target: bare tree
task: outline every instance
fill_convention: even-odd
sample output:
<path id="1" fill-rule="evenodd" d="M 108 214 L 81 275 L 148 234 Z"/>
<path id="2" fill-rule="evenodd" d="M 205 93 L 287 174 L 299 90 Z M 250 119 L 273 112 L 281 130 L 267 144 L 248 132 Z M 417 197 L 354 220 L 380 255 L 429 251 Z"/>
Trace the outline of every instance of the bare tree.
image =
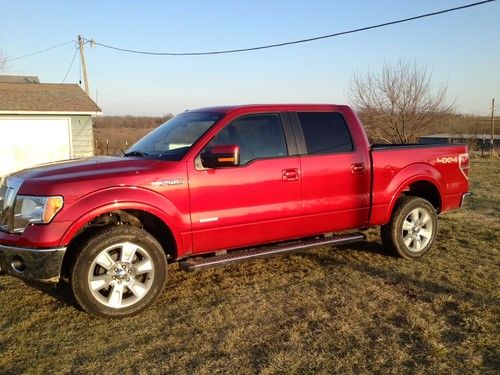
<path id="1" fill-rule="evenodd" d="M 8 58 L 7 55 L 4 54 L 3 51 L 0 50 L 0 71 L 3 71 L 7 69 L 7 62 Z"/>
<path id="2" fill-rule="evenodd" d="M 428 126 L 450 115 L 453 110 L 453 104 L 447 103 L 447 88 L 444 84 L 435 91 L 432 87 L 432 75 L 427 68 L 420 66 L 416 63 L 403 60 L 399 60 L 395 62 L 386 62 L 379 74 L 369 71 L 365 74 L 354 73 L 352 80 L 349 94 L 351 103 L 358 111 L 365 124 L 369 137 L 376 142 L 395 143 L 410 143 L 415 142 L 419 135 L 423 134 Z"/>

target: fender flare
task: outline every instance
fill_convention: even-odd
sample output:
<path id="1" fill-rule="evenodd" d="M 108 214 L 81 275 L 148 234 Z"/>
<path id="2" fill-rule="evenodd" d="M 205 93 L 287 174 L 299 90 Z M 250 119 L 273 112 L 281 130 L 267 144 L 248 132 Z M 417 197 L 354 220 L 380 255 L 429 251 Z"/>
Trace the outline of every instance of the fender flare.
<path id="1" fill-rule="evenodd" d="M 164 222 L 170 229 L 176 243 L 179 254 L 184 250 L 184 246 L 181 235 L 175 220 L 180 218 L 169 214 L 169 212 L 179 213 L 173 203 L 162 195 L 147 189 L 126 187 L 114 187 L 97 191 L 83 197 L 72 204 L 64 215 L 58 219 L 62 221 L 70 221 L 71 224 L 62 237 L 60 242 L 60 246 L 66 246 L 83 227 L 87 223 L 99 215 L 118 210 L 137 210 L 144 211 L 153 215 Z M 159 207 L 165 207 L 165 209 L 160 209 Z M 93 207 L 89 211 L 88 207 Z"/>
<path id="2" fill-rule="evenodd" d="M 420 181 L 425 181 L 430 183 L 437 189 L 441 202 L 443 198 L 443 188 L 440 182 L 442 178 L 441 174 L 435 168 L 428 164 L 422 163 L 413 164 L 399 171 L 388 186 L 387 191 L 394 191 L 390 199 L 388 207 L 384 219 L 384 223 L 387 223 L 390 219 L 397 200 L 405 189 L 411 184 Z M 397 185 L 397 188 L 393 190 L 392 185 Z M 415 169 L 419 170 L 414 174 L 413 174 Z M 410 175 L 410 177 L 405 177 L 405 175 Z"/>

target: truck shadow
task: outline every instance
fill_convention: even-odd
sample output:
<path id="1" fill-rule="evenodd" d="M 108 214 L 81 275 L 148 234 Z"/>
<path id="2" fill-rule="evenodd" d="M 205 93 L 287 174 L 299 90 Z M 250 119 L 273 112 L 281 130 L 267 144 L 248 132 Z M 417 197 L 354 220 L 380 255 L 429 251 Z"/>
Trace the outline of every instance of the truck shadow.
<path id="1" fill-rule="evenodd" d="M 25 284 L 46 294 L 50 296 L 57 301 L 58 304 L 62 306 L 70 306 L 76 309 L 81 311 L 81 309 L 74 298 L 71 292 L 71 286 L 65 281 L 61 280 L 58 284 L 54 285 L 50 285 L 44 284 L 25 282 Z"/>
<path id="2" fill-rule="evenodd" d="M 47 284 L 31 283 L 24 280 L 25 284 L 46 294 L 52 297 L 60 307 L 73 307 L 81 312 L 82 310 L 72 295 L 70 283 L 62 279 L 58 284 L 53 286 Z M 394 257 L 391 253 L 380 244 L 375 242 L 362 242 L 352 244 L 339 246 L 331 249 L 334 251 L 350 252 L 355 251 L 371 254 L 379 254 Z M 314 251 L 304 251 L 297 254 L 310 259 L 314 259 L 317 264 L 322 267 L 332 267 L 339 264 L 338 260 L 334 260 L 329 257 L 325 258 L 315 254 Z M 174 272 L 179 273 L 185 273 L 176 267 Z M 182 281 L 180 285 L 170 286 L 175 288 L 180 287 L 182 288 Z M 186 273 L 185 277 L 189 277 L 190 273 Z M 348 262 L 344 262 L 345 264 L 349 264 Z M 258 277 L 257 273 L 255 276 Z"/>
<path id="3" fill-rule="evenodd" d="M 338 246 L 337 248 L 333 248 L 332 251 L 340 250 L 341 251 L 355 251 L 365 253 L 373 254 L 377 254 L 393 258 L 397 257 L 388 249 L 381 244 L 381 243 L 369 241 L 362 241 L 364 242 L 359 242 L 351 244 Z"/>
<path id="4" fill-rule="evenodd" d="M 306 251 L 296 254 L 311 261 L 324 270 L 327 274 L 336 270 L 350 270 L 366 275 L 366 279 L 375 278 L 381 280 L 386 284 L 400 289 L 409 299 L 425 302 L 430 302 L 439 295 L 452 295 L 459 300 L 467 300 L 475 304 L 491 304 L 488 298 L 475 291 L 454 287 L 444 281 L 431 280 L 419 278 L 400 271 L 393 265 L 386 263 L 401 262 L 411 262 L 406 260 L 398 259 L 387 249 L 378 242 L 362 242 L 353 244 L 339 246 L 331 249 L 333 255 L 329 256 L 315 251 Z M 70 286 L 66 281 L 62 281 L 54 287 L 39 284 L 25 283 L 47 294 L 53 298 L 60 307 L 73 307 L 78 310 L 82 311 L 72 295 Z M 183 283 L 193 274 L 187 273 L 179 278 L 179 273 L 185 273 L 176 267 L 172 271 L 177 274 L 174 278 L 177 282 L 173 284 L 167 283 L 167 289 L 174 293 L 177 288 L 190 288 Z M 369 257 L 362 260 L 350 257 L 348 253 L 363 253 L 374 256 L 381 255 L 372 265 Z M 198 287 L 204 288 L 203 284 L 225 276 L 221 272 L 225 272 L 223 266 L 219 272 L 209 275 Z M 230 273 L 232 278 L 247 277 L 244 275 L 238 275 L 238 271 Z M 392 259 L 383 260 L 384 255 Z M 258 271 L 253 277 L 259 278 Z M 382 261 L 383 264 L 374 263 Z M 338 256 L 339 252 L 343 255 Z"/>

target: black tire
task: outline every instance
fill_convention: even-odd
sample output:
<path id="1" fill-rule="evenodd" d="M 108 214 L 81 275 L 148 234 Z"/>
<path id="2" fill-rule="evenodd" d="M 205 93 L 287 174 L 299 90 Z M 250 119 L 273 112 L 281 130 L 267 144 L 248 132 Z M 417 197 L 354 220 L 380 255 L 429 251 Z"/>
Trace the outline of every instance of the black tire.
<path id="1" fill-rule="evenodd" d="M 436 211 L 432 205 L 426 200 L 418 197 L 405 196 L 398 199 L 396 203 L 389 223 L 381 227 L 381 236 L 384 247 L 390 249 L 394 254 L 403 258 L 410 259 L 420 258 L 425 255 L 431 250 L 436 238 L 438 228 Z"/>
<path id="2" fill-rule="evenodd" d="M 153 236 L 141 229 L 126 225 L 121 225 L 105 229 L 91 236 L 82 242 L 77 250 L 70 274 L 71 288 L 76 301 L 82 309 L 94 315 L 104 317 L 122 317 L 135 315 L 152 305 L 159 297 L 165 286 L 167 270 L 167 259 L 161 246 Z"/>

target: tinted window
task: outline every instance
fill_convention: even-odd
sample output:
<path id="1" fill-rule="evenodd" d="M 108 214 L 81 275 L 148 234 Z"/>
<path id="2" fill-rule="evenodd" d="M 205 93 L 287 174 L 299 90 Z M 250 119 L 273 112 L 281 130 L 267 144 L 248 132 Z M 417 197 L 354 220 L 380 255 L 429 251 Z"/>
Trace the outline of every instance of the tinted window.
<path id="1" fill-rule="evenodd" d="M 275 157 L 280 157 L 288 155 L 284 134 L 280 118 L 278 114 L 266 114 L 264 115 L 253 115 L 240 118 L 234 121 L 227 126 L 210 142 L 210 146 L 217 145 L 238 145 L 240 148 L 240 164 L 243 165 L 255 159 Z"/>
<path id="2" fill-rule="evenodd" d="M 340 113 L 328 112 L 304 112 L 298 114 L 305 140 L 308 154 L 318 154 L 333 153 L 348 152 L 353 150 L 353 145 L 346 122 Z"/>

